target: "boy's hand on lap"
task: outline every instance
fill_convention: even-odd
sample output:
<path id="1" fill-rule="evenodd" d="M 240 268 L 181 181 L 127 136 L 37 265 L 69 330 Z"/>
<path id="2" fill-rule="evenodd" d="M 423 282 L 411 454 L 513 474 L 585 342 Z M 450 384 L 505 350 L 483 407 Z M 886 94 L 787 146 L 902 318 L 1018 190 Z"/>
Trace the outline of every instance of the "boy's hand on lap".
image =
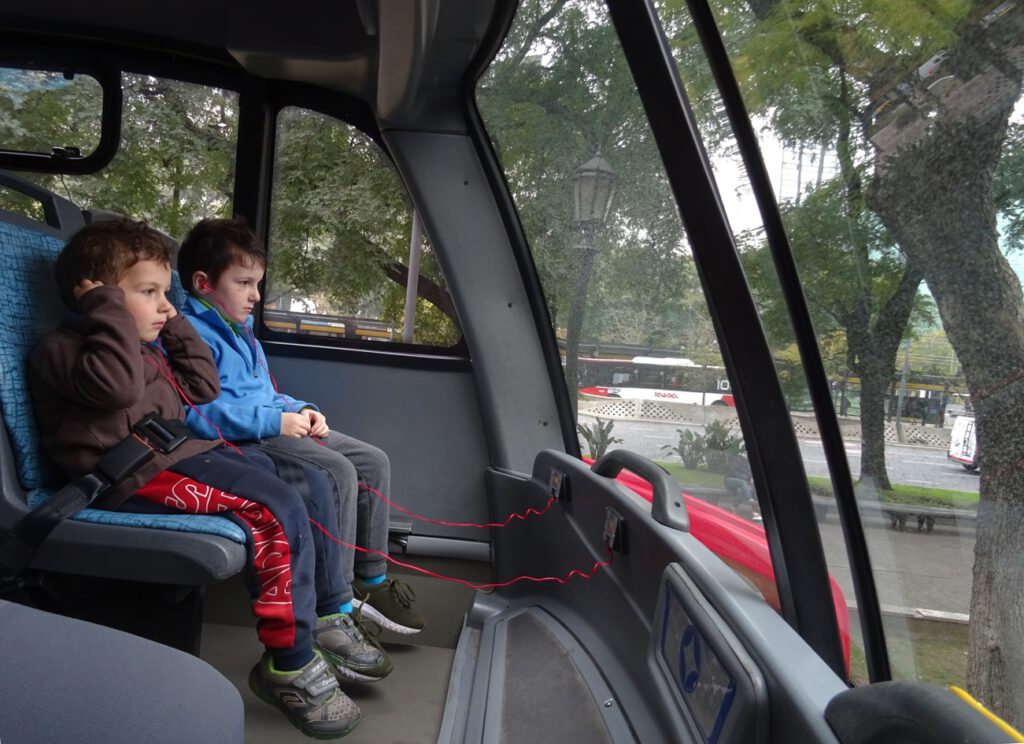
<path id="1" fill-rule="evenodd" d="M 72 291 L 76 300 L 80 299 L 84 294 L 97 287 L 103 286 L 103 282 L 99 281 L 95 281 L 88 279 L 83 279 Z"/>
<path id="2" fill-rule="evenodd" d="M 282 418 L 281 423 L 281 435 L 298 438 L 306 436 L 310 433 L 310 424 L 306 416 L 301 413 L 295 413 L 287 412 L 281 414 Z"/>
<path id="3" fill-rule="evenodd" d="M 310 426 L 310 434 L 315 437 L 321 438 L 327 436 L 330 430 L 327 424 L 325 416 L 321 413 L 309 408 L 305 408 L 302 412 L 308 419 Z"/>

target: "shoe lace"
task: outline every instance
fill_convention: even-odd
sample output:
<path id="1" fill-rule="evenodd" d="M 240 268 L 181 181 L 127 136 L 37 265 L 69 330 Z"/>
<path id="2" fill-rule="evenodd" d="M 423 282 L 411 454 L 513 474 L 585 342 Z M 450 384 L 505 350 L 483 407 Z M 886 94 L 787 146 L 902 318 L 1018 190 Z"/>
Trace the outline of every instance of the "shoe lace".
<path id="1" fill-rule="evenodd" d="M 349 616 L 356 631 L 360 636 L 370 644 L 379 650 L 383 650 L 378 639 L 382 629 L 376 622 L 363 618 L 361 613 L 362 606 L 354 609 Z"/>
<path id="2" fill-rule="evenodd" d="M 408 584 L 397 579 L 392 579 L 390 583 L 390 591 L 395 599 L 406 609 L 410 608 L 415 598 L 415 592 Z"/>

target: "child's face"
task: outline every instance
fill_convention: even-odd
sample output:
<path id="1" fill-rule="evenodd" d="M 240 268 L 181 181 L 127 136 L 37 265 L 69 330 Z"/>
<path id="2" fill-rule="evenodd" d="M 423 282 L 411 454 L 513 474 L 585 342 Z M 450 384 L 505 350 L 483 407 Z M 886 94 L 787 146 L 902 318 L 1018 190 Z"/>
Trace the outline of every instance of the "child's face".
<path id="1" fill-rule="evenodd" d="M 149 342 L 154 341 L 159 335 L 165 323 L 177 313 L 167 297 L 171 283 L 171 266 L 147 258 L 134 264 L 117 284 L 125 292 L 127 309 L 134 319 L 142 341 Z"/>
<path id="2" fill-rule="evenodd" d="M 255 262 L 237 262 L 230 265 L 213 284 L 204 285 L 208 287 L 203 296 L 216 306 L 226 315 L 237 322 L 244 323 L 261 297 L 257 286 L 264 276 L 264 267 Z"/>

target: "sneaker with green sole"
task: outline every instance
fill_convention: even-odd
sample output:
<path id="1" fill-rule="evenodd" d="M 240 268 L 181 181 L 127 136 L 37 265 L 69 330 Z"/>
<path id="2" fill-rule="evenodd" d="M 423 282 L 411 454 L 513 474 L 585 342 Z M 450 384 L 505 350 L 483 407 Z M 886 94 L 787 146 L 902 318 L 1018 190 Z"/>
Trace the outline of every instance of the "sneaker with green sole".
<path id="1" fill-rule="evenodd" d="M 385 677 L 391 672 L 393 667 L 391 659 L 375 640 L 364 632 L 357 616 L 341 613 L 318 618 L 313 634 L 315 644 L 331 667 L 339 681 L 343 679 L 365 682 L 376 681 Z"/>
<path id="2" fill-rule="evenodd" d="M 380 584 L 368 585 L 356 577 L 352 584 L 354 595 L 353 606 L 357 608 L 363 617 L 376 623 L 385 629 L 402 634 L 414 634 L 420 632 L 424 626 L 426 620 L 412 608 L 415 597 L 415 593 L 409 585 L 394 578 L 388 578 Z"/>
<path id="3" fill-rule="evenodd" d="M 265 653 L 259 663 L 255 665 L 249 675 L 248 684 L 253 693 L 263 701 L 282 710 L 293 725 L 300 729 L 305 735 L 320 739 L 338 738 L 352 732 L 363 716 L 356 704 L 340 690 L 338 682 L 323 658 L 316 652 L 312 660 L 299 670 L 283 672 L 274 669 L 271 656 Z"/>

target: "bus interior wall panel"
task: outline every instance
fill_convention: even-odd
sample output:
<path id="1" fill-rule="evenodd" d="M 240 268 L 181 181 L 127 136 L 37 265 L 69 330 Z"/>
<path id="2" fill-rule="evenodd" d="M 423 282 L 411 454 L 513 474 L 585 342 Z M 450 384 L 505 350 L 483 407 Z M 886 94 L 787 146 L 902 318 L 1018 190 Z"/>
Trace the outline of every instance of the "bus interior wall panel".
<path id="1" fill-rule="evenodd" d="M 375 108 L 383 126 L 398 128 L 410 127 L 422 130 L 464 132 L 466 127 L 458 98 L 467 67 L 479 50 L 479 40 L 484 34 L 493 13 L 494 0 L 478 0 L 472 3 L 429 2 L 379 4 L 380 55 Z"/>
<path id="2" fill-rule="evenodd" d="M 483 474 L 490 461 L 472 374 L 384 367 L 275 356 L 269 362 L 282 391 L 317 404 L 333 429 L 378 446 L 388 454 L 392 469 L 391 501 L 423 516 L 439 520 L 481 523 L 488 521 Z M 483 540 L 489 539 L 489 531 L 476 528 L 452 527 L 415 521 L 412 532 L 417 535 Z M 392 516 L 405 520 L 406 516 L 394 512 Z"/>
<path id="3" fill-rule="evenodd" d="M 674 741 L 682 719 L 675 715 L 675 725 L 655 707 L 646 662 L 649 628 L 641 602 L 633 592 L 645 590 L 621 586 L 620 581 L 609 569 L 598 569 L 590 579 L 575 577 L 563 584 L 524 582 L 500 589 L 494 594 L 504 600 L 508 608 L 496 610 L 504 615 L 526 607 L 541 607 L 555 617 L 580 643 L 612 688 L 613 704 L 622 710 L 637 741 L 653 744 Z M 503 581 L 519 575 L 565 577 L 573 568 L 586 572 L 598 561 L 607 560 L 596 519 L 604 520 L 604 508 L 611 500 L 582 487 L 571 502 L 560 504 L 543 516 L 515 528 L 498 531 L 493 543 L 495 581 Z M 583 483 L 576 466 L 589 472 L 585 464 L 559 452 L 557 462 L 550 450 L 540 454 L 532 480 L 492 470 L 487 474 L 493 512 L 502 512 L 542 505 L 547 497 L 547 476 L 551 462 L 571 476 L 573 488 Z M 644 562 L 650 573 L 640 581 L 655 586 L 662 567 Z M 579 521 L 594 527 L 593 535 L 580 533 Z M 478 613 L 475 618 L 493 623 L 495 617 Z M 531 550 L 521 549 L 526 529 Z M 489 655 L 481 651 L 479 663 L 488 663 Z M 612 500 L 628 498 L 617 492 Z M 638 531 L 638 539 L 645 539 L 646 532 Z"/>
<path id="4" fill-rule="evenodd" d="M 549 385 L 552 390 L 559 416 L 564 451 L 577 456 L 581 455 L 579 440 L 571 399 L 576 393 L 569 391 L 565 379 L 562 359 L 534 257 L 530 249 L 503 171 L 474 101 L 467 96 L 465 103 L 465 115 L 469 124 L 470 137 L 476 142 L 478 154 L 497 208 L 503 220 L 506 233 L 524 284 L 524 290 L 531 308 L 549 378 Z M 508 16 L 499 26 L 503 38 L 512 17 L 512 11 L 510 7 L 507 11 Z M 474 81 L 478 78 L 479 72 L 474 70 L 468 77 Z"/>
<path id="5" fill-rule="evenodd" d="M 471 358 L 493 465 L 529 472 L 536 452 L 544 447 L 564 448 L 558 410 L 535 321 L 518 266 L 509 247 L 508 237 L 472 142 L 466 136 L 387 130 L 384 134 L 434 247 L 456 306 Z M 463 214 L 474 214 L 473 220 L 459 219 Z"/>
<path id="6" fill-rule="evenodd" d="M 517 584 L 498 591 L 512 607 L 534 605 L 548 607 L 583 645 L 614 686 L 618 703 L 625 707 L 640 741 L 677 740 L 679 715 L 656 667 L 649 642 L 659 623 L 655 615 L 663 585 L 662 572 L 666 565 L 677 564 L 724 622 L 763 675 L 769 690 L 771 741 L 836 741 L 822 717 L 828 701 L 847 687 L 751 585 L 744 581 L 691 535 L 656 524 L 650 516 L 649 507 L 608 479 L 596 475 L 583 463 L 564 454 L 548 450 L 538 455 L 531 482 L 492 470 L 488 475 L 494 511 L 522 508 L 544 497 L 551 468 L 565 472 L 571 483 L 573 501 L 557 507 L 529 527 L 534 550 L 524 551 L 513 532 L 494 536 L 495 576 L 498 581 L 520 574 L 564 576 L 571 568 L 589 569 L 596 560 L 606 559 L 601 539 L 606 507 L 611 506 L 623 515 L 631 532 L 629 554 L 615 555 L 611 566 L 600 570 L 589 580 L 573 578 L 566 584 Z"/>
<path id="7" fill-rule="evenodd" d="M 29 510 L 24 499 L 24 491 L 17 474 L 17 468 L 10 442 L 8 438 L 6 428 L 0 427 L 0 490 L 0 524 L 12 524 L 18 516 L 27 514 Z"/>

